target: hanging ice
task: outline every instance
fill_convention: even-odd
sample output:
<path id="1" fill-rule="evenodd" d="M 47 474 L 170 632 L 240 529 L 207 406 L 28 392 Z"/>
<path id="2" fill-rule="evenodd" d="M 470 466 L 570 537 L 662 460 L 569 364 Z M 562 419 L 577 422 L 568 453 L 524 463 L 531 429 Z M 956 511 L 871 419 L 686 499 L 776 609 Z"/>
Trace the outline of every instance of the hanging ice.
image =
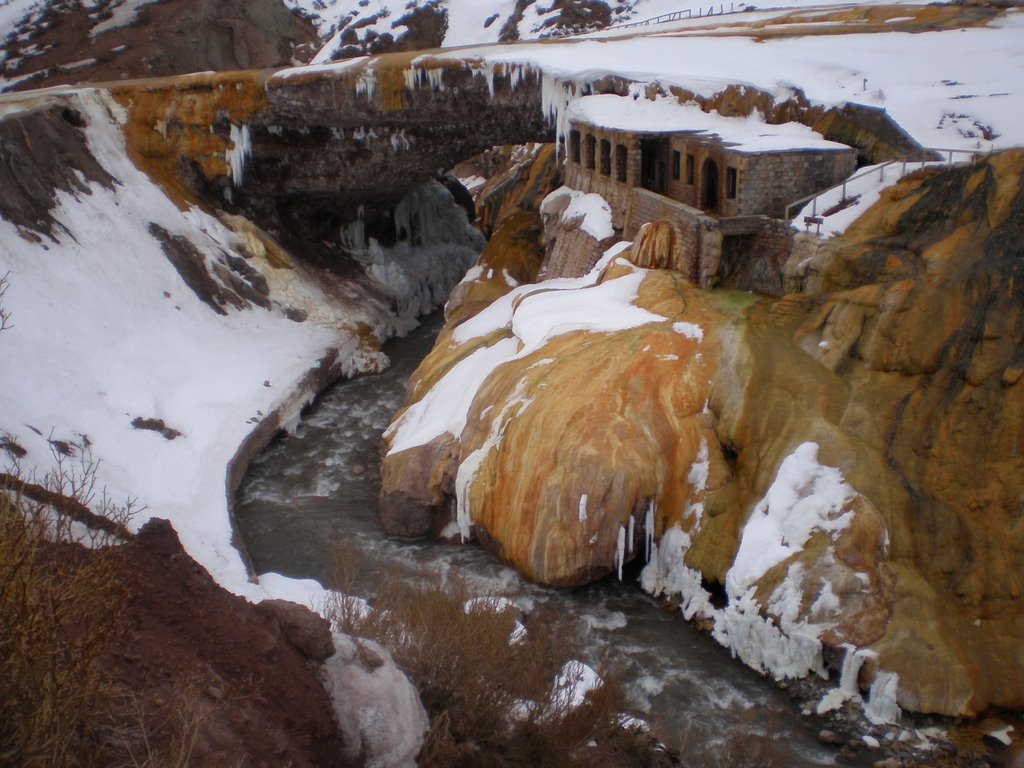
<path id="1" fill-rule="evenodd" d="M 247 125 L 237 126 L 233 124 L 230 127 L 230 140 L 232 147 L 225 152 L 225 161 L 230 171 L 233 186 L 237 188 L 243 184 L 246 159 L 251 153 L 251 141 L 250 132 Z"/>

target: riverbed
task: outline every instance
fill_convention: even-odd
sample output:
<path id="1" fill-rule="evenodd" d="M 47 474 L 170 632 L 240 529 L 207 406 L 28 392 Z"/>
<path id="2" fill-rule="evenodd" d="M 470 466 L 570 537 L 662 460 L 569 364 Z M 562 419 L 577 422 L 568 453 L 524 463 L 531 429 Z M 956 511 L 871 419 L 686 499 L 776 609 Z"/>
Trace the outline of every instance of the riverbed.
<path id="1" fill-rule="evenodd" d="M 818 722 L 800 715 L 801 706 L 776 685 L 742 665 L 704 633 L 686 623 L 678 613 L 665 610 L 641 591 L 633 576 L 621 583 L 612 577 L 583 589 L 560 591 L 534 586 L 475 546 L 395 539 L 385 535 L 376 514 L 380 435 L 404 399 L 406 380 L 430 348 L 443 320 L 435 315 L 406 337 L 384 347 L 393 364 L 387 372 L 339 383 L 325 392 L 304 415 L 295 433 L 277 438 L 252 462 L 237 495 L 235 511 L 239 530 L 258 574 L 271 571 L 332 585 L 343 575 L 347 592 L 370 597 L 383 574 L 413 581 L 437 573 L 457 574 L 475 593 L 508 597 L 527 613 L 543 605 L 577 618 L 592 660 L 607 652 L 623 670 L 629 705 L 653 724 L 664 742 L 683 751 L 684 764 L 705 765 L 700 756 L 713 753 L 727 741 L 771 739 L 779 764 L 790 766 L 871 765 L 846 759 L 817 741 Z"/>

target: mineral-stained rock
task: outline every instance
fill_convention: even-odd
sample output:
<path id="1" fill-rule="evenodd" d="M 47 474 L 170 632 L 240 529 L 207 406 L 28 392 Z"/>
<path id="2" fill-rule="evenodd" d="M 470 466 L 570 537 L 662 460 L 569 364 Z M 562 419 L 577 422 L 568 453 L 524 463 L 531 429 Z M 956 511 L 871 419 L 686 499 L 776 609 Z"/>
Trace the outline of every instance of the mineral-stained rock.
<path id="1" fill-rule="evenodd" d="M 418 466 L 431 491 L 405 488 L 445 518 L 454 501 L 460 528 L 534 581 L 565 586 L 583 584 L 636 557 L 650 558 L 644 586 L 678 597 L 686 615 L 714 623 L 714 634 L 749 664 L 779 676 L 823 672 L 821 648 L 859 649 L 860 683 L 871 691 L 873 714 L 892 712 L 887 696 L 914 710 L 968 716 L 993 706 L 1024 707 L 1024 540 L 1019 523 L 1024 492 L 1024 404 L 1019 372 L 1024 368 L 1024 254 L 1018 233 L 1024 230 L 1024 152 L 1007 152 L 970 166 L 916 174 L 893 188 L 845 236 L 814 252 L 801 279 L 809 293 L 774 299 L 695 289 L 678 273 L 636 267 L 659 264 L 659 229 L 651 226 L 635 245 L 588 278 L 518 286 L 481 310 L 455 316 L 410 384 L 409 402 L 388 433 L 384 495 L 401 466 Z M 433 425 L 441 444 L 408 438 L 412 423 Z M 458 393 L 438 408 L 438 392 Z M 644 322 L 631 313 L 642 309 L 654 317 Z"/>

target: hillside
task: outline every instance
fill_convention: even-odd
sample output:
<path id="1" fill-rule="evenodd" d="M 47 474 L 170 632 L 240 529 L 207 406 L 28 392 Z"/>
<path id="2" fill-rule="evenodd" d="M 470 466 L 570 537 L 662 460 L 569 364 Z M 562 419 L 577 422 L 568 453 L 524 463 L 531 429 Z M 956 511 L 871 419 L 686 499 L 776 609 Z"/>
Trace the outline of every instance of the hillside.
<path id="1" fill-rule="evenodd" d="M 832 675 L 818 713 L 855 708 L 895 740 L 900 709 L 960 717 L 1024 703 L 1019 578 L 1021 299 L 1018 284 L 1024 100 L 1024 11 L 984 5 L 861 4 L 717 13 L 648 27 L 606 28 L 676 9 L 663 2 L 565 4 L 433 2 L 394 7 L 374 0 L 289 10 L 265 1 L 229 7 L 169 0 L 148 5 L 0 5 L 0 32 L 7 29 L 0 100 L 0 297 L 10 325 L 0 333 L 0 447 L 10 467 L 37 479 L 68 458 L 90 467 L 110 498 L 135 500 L 134 531 L 152 517 L 169 519 L 187 552 L 225 589 L 254 602 L 278 597 L 321 608 L 327 590 L 308 580 L 252 573 L 233 526 L 231 497 L 246 462 L 332 380 L 380 371 L 388 363 L 379 346 L 451 295 L 448 324 L 388 434 L 382 499 L 389 531 L 476 539 L 531 580 L 566 588 L 641 565 L 645 589 L 671 599 L 747 664 L 778 679 Z M 559 174 L 571 102 L 590 93 L 618 101 L 687 102 L 743 122 L 749 136 L 790 121 L 828 131 L 849 101 L 892 119 L 908 143 L 943 151 L 945 162 L 875 182 L 843 226 L 772 276 L 792 293 L 774 298 L 698 288 L 670 266 L 675 234 L 657 220 L 626 244 L 606 202 L 564 190 L 540 202 Z M 485 193 L 504 186 L 480 208 L 492 246 L 469 273 L 485 242 L 470 222 L 467 190 L 438 171 L 500 142 L 543 140 L 550 149 L 514 152 L 510 176 L 481 183 Z M 534 284 L 540 258 L 577 250 L 601 260 L 597 269 Z M 365 50 L 390 50 L 382 56 L 330 61 Z M 528 41 L 582 28 L 585 35 Z M 96 83 L 28 91 L 80 79 Z"/>

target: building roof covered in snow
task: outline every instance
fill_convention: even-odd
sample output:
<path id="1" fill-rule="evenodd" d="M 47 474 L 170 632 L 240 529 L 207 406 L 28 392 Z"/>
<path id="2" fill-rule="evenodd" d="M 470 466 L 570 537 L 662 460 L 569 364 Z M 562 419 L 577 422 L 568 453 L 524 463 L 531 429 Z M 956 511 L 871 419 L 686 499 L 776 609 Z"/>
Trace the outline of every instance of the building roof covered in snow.
<path id="1" fill-rule="evenodd" d="M 847 145 L 827 140 L 807 126 L 793 122 L 778 125 L 766 123 L 759 112 L 746 117 L 726 117 L 714 112 L 705 112 L 695 103 L 680 104 L 675 98 L 661 97 L 653 100 L 608 94 L 580 97 L 569 106 L 568 118 L 571 123 L 583 123 L 608 129 L 650 134 L 693 134 L 696 139 L 704 138 L 720 141 L 731 151 L 743 153 L 755 153 L 814 150 L 819 151 L 850 151 Z"/>

